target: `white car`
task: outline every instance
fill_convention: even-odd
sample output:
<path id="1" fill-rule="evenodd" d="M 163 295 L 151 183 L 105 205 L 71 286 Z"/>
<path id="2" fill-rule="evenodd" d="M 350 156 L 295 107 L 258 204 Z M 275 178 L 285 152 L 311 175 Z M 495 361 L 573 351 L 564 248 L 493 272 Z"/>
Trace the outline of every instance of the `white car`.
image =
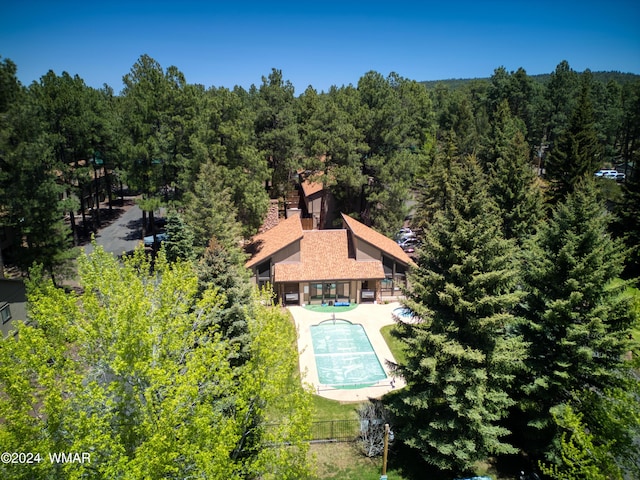
<path id="1" fill-rule="evenodd" d="M 607 169 L 602 169 L 595 173 L 595 177 L 600 177 L 612 179 L 615 179 L 618 173 L 617 170 Z"/>

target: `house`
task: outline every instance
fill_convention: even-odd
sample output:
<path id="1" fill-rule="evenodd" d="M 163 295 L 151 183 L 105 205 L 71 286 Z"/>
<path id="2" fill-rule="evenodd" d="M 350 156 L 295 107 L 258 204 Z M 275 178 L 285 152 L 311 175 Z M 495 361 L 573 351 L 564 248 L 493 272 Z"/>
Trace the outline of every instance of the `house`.
<path id="1" fill-rule="evenodd" d="M 285 217 L 288 218 L 297 215 L 302 218 L 303 229 L 319 229 L 330 228 L 336 218 L 335 203 L 333 196 L 329 190 L 324 188 L 324 184 L 318 180 L 319 176 L 311 174 L 306 171 L 299 171 L 294 176 L 292 188 L 287 194 L 285 200 Z"/>
<path id="2" fill-rule="evenodd" d="M 16 330 L 13 322 L 18 320 L 27 321 L 27 314 L 26 303 L 27 303 L 25 286 L 23 281 L 18 279 L 0 279 L 0 329 L 4 338 Z"/>
<path id="3" fill-rule="evenodd" d="M 302 193 L 303 216 L 312 219 L 312 224 L 314 229 L 322 229 L 327 228 L 332 225 L 335 218 L 335 202 L 332 193 L 324 188 L 323 183 L 307 178 L 300 182 L 300 189 Z"/>
<path id="4" fill-rule="evenodd" d="M 406 286 L 406 274 L 413 262 L 395 242 L 354 219 L 342 213 L 343 228 L 327 230 L 304 230 L 300 216 L 290 217 L 269 230 L 254 237 L 246 250 L 251 256 L 245 266 L 252 271 L 253 282 L 260 287 L 270 282 L 281 303 L 290 305 L 377 302 L 394 299 L 402 293 L 402 288 Z"/>

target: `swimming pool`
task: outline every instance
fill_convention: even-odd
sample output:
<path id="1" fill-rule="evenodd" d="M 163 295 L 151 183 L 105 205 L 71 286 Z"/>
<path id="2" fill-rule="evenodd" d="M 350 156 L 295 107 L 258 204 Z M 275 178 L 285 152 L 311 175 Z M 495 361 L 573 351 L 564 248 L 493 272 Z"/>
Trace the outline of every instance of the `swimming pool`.
<path id="1" fill-rule="evenodd" d="M 338 319 L 325 321 L 311 327 L 311 335 L 317 370 L 320 384 L 340 388 L 351 389 L 368 387 L 387 377 L 381 364 L 362 325 L 352 323 L 346 320 Z"/>

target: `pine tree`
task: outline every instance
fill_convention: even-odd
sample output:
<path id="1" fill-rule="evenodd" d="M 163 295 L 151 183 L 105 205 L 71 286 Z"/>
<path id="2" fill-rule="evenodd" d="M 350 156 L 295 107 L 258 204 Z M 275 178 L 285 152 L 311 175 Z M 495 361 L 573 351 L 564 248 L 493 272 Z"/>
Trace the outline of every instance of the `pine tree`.
<path id="1" fill-rule="evenodd" d="M 561 133 L 549 156 L 545 166 L 546 170 L 546 175 L 550 182 L 554 201 L 558 202 L 574 190 L 576 184 L 586 176 L 592 176 L 600 166 L 602 149 L 595 126 L 595 121 L 591 97 L 592 75 L 588 70 L 581 76 L 581 85 L 577 105 L 572 114 L 567 130 Z"/>
<path id="2" fill-rule="evenodd" d="M 554 210 L 553 216 L 527 245 L 527 256 L 523 271 L 524 282 L 529 293 L 526 304 L 524 334 L 531 346 L 528 362 L 528 375 L 524 389 L 526 396 L 522 405 L 528 413 L 529 425 L 539 431 L 542 449 L 549 445 L 553 430 L 552 407 L 568 402 L 578 393 L 584 391 L 601 392 L 624 385 L 621 373 L 624 369 L 623 353 L 627 352 L 629 329 L 635 319 L 629 297 L 622 294 L 627 285 L 618 279 L 623 267 L 623 250 L 619 242 L 612 239 L 606 230 L 609 216 L 597 198 L 597 190 L 592 179 L 587 179 Z"/>
<path id="3" fill-rule="evenodd" d="M 545 126 L 540 128 L 544 132 L 542 138 L 546 137 L 546 141 L 555 144 L 557 140 L 568 127 L 570 117 L 576 102 L 576 94 L 578 83 L 578 74 L 572 69 L 567 61 L 563 60 L 557 65 L 555 70 L 550 75 L 549 81 L 544 91 L 543 100 L 539 106 L 541 113 L 541 123 Z"/>
<path id="4" fill-rule="evenodd" d="M 428 230 L 433 222 L 437 213 L 447 209 L 450 203 L 453 192 L 452 180 L 459 168 L 460 159 L 457 151 L 455 133 L 450 132 L 444 146 L 437 146 L 431 162 L 419 176 L 417 181 L 418 187 L 418 199 L 417 212 L 412 223 L 419 229 Z"/>
<path id="5" fill-rule="evenodd" d="M 290 188 L 290 177 L 297 167 L 295 162 L 299 155 L 300 139 L 295 116 L 294 103 L 295 105 L 294 87 L 290 81 L 284 80 L 282 70 L 273 69 L 268 77 L 262 77 L 262 83 L 259 89 L 252 88 L 256 114 L 255 123 L 255 132 L 257 139 L 257 144 L 272 170 L 272 184 L 277 194 L 286 193 Z"/>
<path id="6" fill-rule="evenodd" d="M 499 106 L 496 113 L 493 130 L 494 143 L 488 164 L 489 178 L 489 191 L 501 212 L 503 220 L 503 229 L 506 238 L 515 238 L 521 241 L 529 235 L 533 233 L 536 225 L 543 215 L 543 199 L 542 192 L 537 183 L 537 179 L 529 161 L 529 149 L 523 133 L 524 125 L 511 114 L 508 103 L 505 99 Z"/>
<path id="7" fill-rule="evenodd" d="M 198 278 L 198 289 L 201 296 L 210 291 L 217 291 L 221 296 L 222 300 L 219 309 L 215 310 L 212 315 L 208 317 L 205 326 L 209 328 L 214 327 L 237 348 L 233 353 L 235 364 L 245 362 L 248 346 L 247 309 L 251 299 L 251 286 L 247 270 L 244 267 L 244 255 L 239 248 L 226 247 L 214 238 L 204 252 L 196 267 Z"/>
<path id="8" fill-rule="evenodd" d="M 170 262 L 174 262 L 180 259 L 184 261 L 188 261 L 193 259 L 195 255 L 193 234 L 184 221 L 182 215 L 172 209 L 167 216 L 166 232 L 167 238 L 164 243 L 164 246 L 167 259 Z"/>
<path id="9" fill-rule="evenodd" d="M 518 289 L 515 246 L 503 238 L 497 209 L 488 196 L 482 172 L 474 159 L 466 159 L 452 182 L 454 191 L 445 209 L 435 215 L 434 221 L 425 237 L 425 244 L 411 277 L 412 290 L 406 303 L 421 322 L 400 324 L 400 336 L 407 346 L 407 361 L 398 367 L 408 386 L 392 407 L 402 424 L 399 434 L 406 444 L 419 450 L 426 461 L 442 469 L 463 473 L 471 471 L 475 462 L 494 454 L 514 453 L 515 449 L 503 439 L 510 432 L 500 424 L 514 403 L 509 392 L 516 373 L 521 368 L 526 346 L 514 331 L 517 320 L 511 312 L 523 295 Z"/>
<path id="10" fill-rule="evenodd" d="M 224 168 L 216 165 L 210 161 L 201 165 L 199 174 L 190 192 L 185 195 L 185 208 L 184 215 L 186 223 L 194 235 L 194 244 L 197 253 L 201 253 L 209 244 L 212 238 L 226 247 L 236 245 L 241 236 L 241 227 L 236 219 L 236 209 L 232 201 L 230 188 L 226 187 L 223 180 Z"/>
<path id="11" fill-rule="evenodd" d="M 640 276 L 640 167 L 637 163 L 623 188 L 623 199 L 617 210 L 618 218 L 616 229 L 620 232 L 627 250 L 627 256 L 625 273 L 625 277 L 632 278 Z"/>
<path id="12" fill-rule="evenodd" d="M 68 198 L 64 198 L 65 188 L 60 182 L 59 173 L 62 168 L 54 153 L 54 134 L 48 131 L 42 115 L 42 107 L 37 84 L 33 84 L 29 90 L 17 89 L 15 102 L 7 106 L 7 112 L 1 112 L 0 127 L 0 203 L 3 209 L 0 225 L 12 228 L 16 239 L 12 261 L 25 272 L 35 263 L 42 264 L 51 276 L 68 276 L 71 272 L 71 262 L 76 256 L 69 233 L 64 224 L 64 214 L 74 207 L 76 202 Z"/>

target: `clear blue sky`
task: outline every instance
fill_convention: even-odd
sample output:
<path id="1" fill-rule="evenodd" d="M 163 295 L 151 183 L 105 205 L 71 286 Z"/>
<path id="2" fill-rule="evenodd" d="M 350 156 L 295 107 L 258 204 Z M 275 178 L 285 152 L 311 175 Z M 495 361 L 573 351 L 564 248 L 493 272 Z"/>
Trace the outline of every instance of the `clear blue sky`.
<path id="1" fill-rule="evenodd" d="M 0 4 L 0 56 L 16 62 L 19 79 L 25 86 L 48 72 L 78 74 L 89 86 L 100 87 L 105 83 L 120 93 L 123 77 L 142 54 L 149 54 L 165 68 L 174 65 L 184 73 L 189 83 L 226 87 L 260 85 L 261 78 L 277 67 L 301 94 L 309 84 L 321 92 L 332 86 L 355 84 L 366 71 L 374 70 L 386 75 L 392 72 L 418 81 L 491 76 L 495 68 L 503 66 L 511 72 L 522 66 L 529 74 L 551 73 L 559 62 L 566 59 L 574 70 L 614 70 L 640 74 L 640 2 L 636 0 L 528 1 L 409 1 L 395 0 L 290 2 L 272 1 L 143 1 L 58 1 L 2 0 Z"/>

